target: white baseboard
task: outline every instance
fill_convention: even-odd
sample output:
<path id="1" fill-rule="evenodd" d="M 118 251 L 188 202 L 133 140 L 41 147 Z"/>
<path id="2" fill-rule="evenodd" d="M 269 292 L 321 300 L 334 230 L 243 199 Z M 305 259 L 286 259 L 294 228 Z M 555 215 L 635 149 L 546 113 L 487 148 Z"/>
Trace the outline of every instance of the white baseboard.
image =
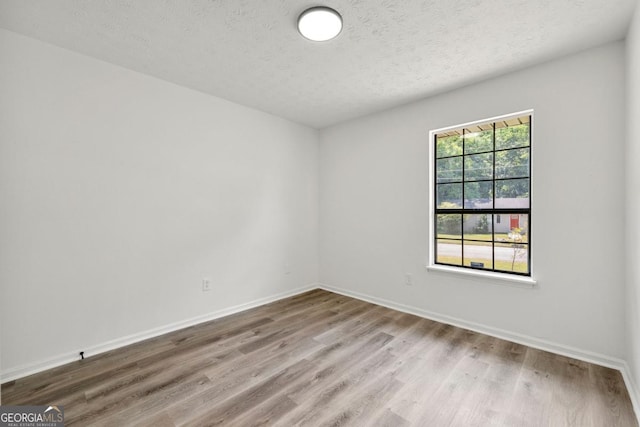
<path id="1" fill-rule="evenodd" d="M 626 386 L 637 418 L 640 424 L 640 393 L 637 384 L 634 379 L 633 375 L 631 374 L 631 370 L 626 360 L 623 364 L 623 367 L 620 371 L 623 377 Z"/>
<path id="2" fill-rule="evenodd" d="M 297 289 L 276 294 L 234 306 L 218 310 L 214 312 L 133 334 L 93 346 L 85 349 L 84 353 L 86 357 L 92 356 L 161 335 L 188 327 L 243 311 L 296 295 L 318 288 L 314 283 Z M 0 383 L 4 383 L 75 361 L 79 359 L 79 351 L 57 355 L 49 359 L 26 364 L 0 371 Z"/>

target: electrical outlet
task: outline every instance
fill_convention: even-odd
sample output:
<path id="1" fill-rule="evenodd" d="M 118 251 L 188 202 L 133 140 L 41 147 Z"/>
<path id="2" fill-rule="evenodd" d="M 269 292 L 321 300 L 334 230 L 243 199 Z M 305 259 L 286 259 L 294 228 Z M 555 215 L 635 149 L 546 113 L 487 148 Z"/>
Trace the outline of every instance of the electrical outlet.
<path id="1" fill-rule="evenodd" d="M 202 291 L 205 292 L 210 291 L 211 289 L 211 280 L 207 278 L 203 278 L 202 281 Z"/>
<path id="2" fill-rule="evenodd" d="M 410 273 L 406 273 L 405 276 L 405 285 L 410 286 L 414 285 L 413 284 L 413 281 L 412 274 Z"/>
<path id="3" fill-rule="evenodd" d="M 289 263 L 285 263 L 284 268 L 284 274 L 286 275 L 290 275 L 291 273 L 291 271 Z"/>

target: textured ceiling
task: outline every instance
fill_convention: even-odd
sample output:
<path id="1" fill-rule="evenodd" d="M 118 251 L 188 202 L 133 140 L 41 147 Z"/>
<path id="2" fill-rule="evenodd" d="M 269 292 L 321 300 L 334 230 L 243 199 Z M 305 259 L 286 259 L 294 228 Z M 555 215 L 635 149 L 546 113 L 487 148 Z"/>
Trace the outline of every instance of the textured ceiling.
<path id="1" fill-rule="evenodd" d="M 637 0 L 323 0 L 0 0 L 0 27 L 131 69 L 318 128 L 404 103 L 512 70 L 624 37 Z M 333 7 L 343 15 L 344 29 L 337 39 L 324 43 L 308 42 L 297 33 L 296 18 L 305 8 L 320 4 Z"/>

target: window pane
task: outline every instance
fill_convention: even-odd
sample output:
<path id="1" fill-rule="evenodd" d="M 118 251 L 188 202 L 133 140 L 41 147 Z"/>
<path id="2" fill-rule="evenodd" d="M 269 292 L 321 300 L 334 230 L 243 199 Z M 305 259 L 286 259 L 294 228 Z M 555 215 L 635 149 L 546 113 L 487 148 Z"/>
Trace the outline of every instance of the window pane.
<path id="1" fill-rule="evenodd" d="M 437 238 L 462 239 L 462 214 L 438 214 L 436 217 L 436 222 Z"/>
<path id="2" fill-rule="evenodd" d="M 526 123 L 521 125 L 504 127 L 500 128 L 496 126 L 496 150 L 529 146 L 529 124 Z"/>
<path id="3" fill-rule="evenodd" d="M 495 162 L 496 166 L 495 172 L 496 178 L 516 178 L 529 177 L 529 148 L 525 148 L 519 149 L 495 152 L 496 160 Z"/>
<path id="4" fill-rule="evenodd" d="M 492 226 L 492 214 L 465 214 L 463 221 L 464 238 L 468 239 L 489 241 L 493 241 Z"/>
<path id="5" fill-rule="evenodd" d="M 464 150 L 465 154 L 469 154 L 482 152 L 493 151 L 493 129 L 473 131 L 469 132 L 469 130 L 465 129 L 464 142 Z"/>
<path id="6" fill-rule="evenodd" d="M 465 197 L 464 208 L 469 209 L 485 209 L 493 207 L 493 181 L 484 181 L 482 182 L 468 182 L 464 183 Z"/>
<path id="7" fill-rule="evenodd" d="M 486 153 L 484 154 L 470 155 L 464 157 L 464 181 L 472 181 L 486 179 L 493 179 L 493 157 L 494 153 Z"/>
<path id="8" fill-rule="evenodd" d="M 444 137 L 436 136 L 436 158 L 460 155 L 462 154 L 462 140 L 461 136 L 455 135 L 453 136 L 448 136 Z"/>
<path id="9" fill-rule="evenodd" d="M 462 157 L 453 157 L 451 158 L 439 159 L 436 161 L 437 177 L 437 183 L 457 181 L 462 181 Z"/>
<path id="10" fill-rule="evenodd" d="M 528 256 L 528 242 L 529 218 L 527 214 L 521 214 L 513 213 L 511 214 L 503 214 L 501 224 L 495 224 L 495 251 L 496 269 L 503 271 L 510 271 L 522 273 L 529 273 Z"/>
<path id="11" fill-rule="evenodd" d="M 493 269 L 493 248 L 491 242 L 478 242 L 468 241 L 464 240 L 464 265 L 475 268 L 488 269 Z"/>
<path id="12" fill-rule="evenodd" d="M 528 254 L 529 248 L 527 244 L 523 243 L 495 243 L 495 269 L 497 270 L 509 272 L 515 272 L 528 274 L 529 272 Z"/>
<path id="13" fill-rule="evenodd" d="M 511 180 L 495 181 L 496 193 L 495 208 L 529 208 L 529 179 L 515 179 Z"/>
<path id="14" fill-rule="evenodd" d="M 529 218 L 528 214 L 510 213 L 512 214 L 500 214 L 500 219 L 499 223 L 497 220 L 498 214 L 494 222 L 495 243 L 528 243 L 529 223 Z"/>
<path id="15" fill-rule="evenodd" d="M 436 184 L 437 197 L 436 206 L 440 209 L 462 208 L 462 184 Z"/>
<path id="16" fill-rule="evenodd" d="M 437 239 L 436 258 L 436 262 L 445 264 L 462 265 L 462 246 L 461 241 L 457 241 Z"/>

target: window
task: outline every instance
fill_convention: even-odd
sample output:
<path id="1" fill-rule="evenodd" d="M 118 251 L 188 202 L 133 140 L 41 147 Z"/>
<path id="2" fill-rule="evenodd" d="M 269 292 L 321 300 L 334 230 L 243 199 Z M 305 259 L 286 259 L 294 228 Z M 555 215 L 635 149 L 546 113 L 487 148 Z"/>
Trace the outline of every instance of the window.
<path id="1" fill-rule="evenodd" d="M 432 208 L 432 264 L 525 276 L 531 276 L 530 226 L 531 220 L 531 134 L 532 110 L 512 115 L 438 130 L 431 132 Z"/>

